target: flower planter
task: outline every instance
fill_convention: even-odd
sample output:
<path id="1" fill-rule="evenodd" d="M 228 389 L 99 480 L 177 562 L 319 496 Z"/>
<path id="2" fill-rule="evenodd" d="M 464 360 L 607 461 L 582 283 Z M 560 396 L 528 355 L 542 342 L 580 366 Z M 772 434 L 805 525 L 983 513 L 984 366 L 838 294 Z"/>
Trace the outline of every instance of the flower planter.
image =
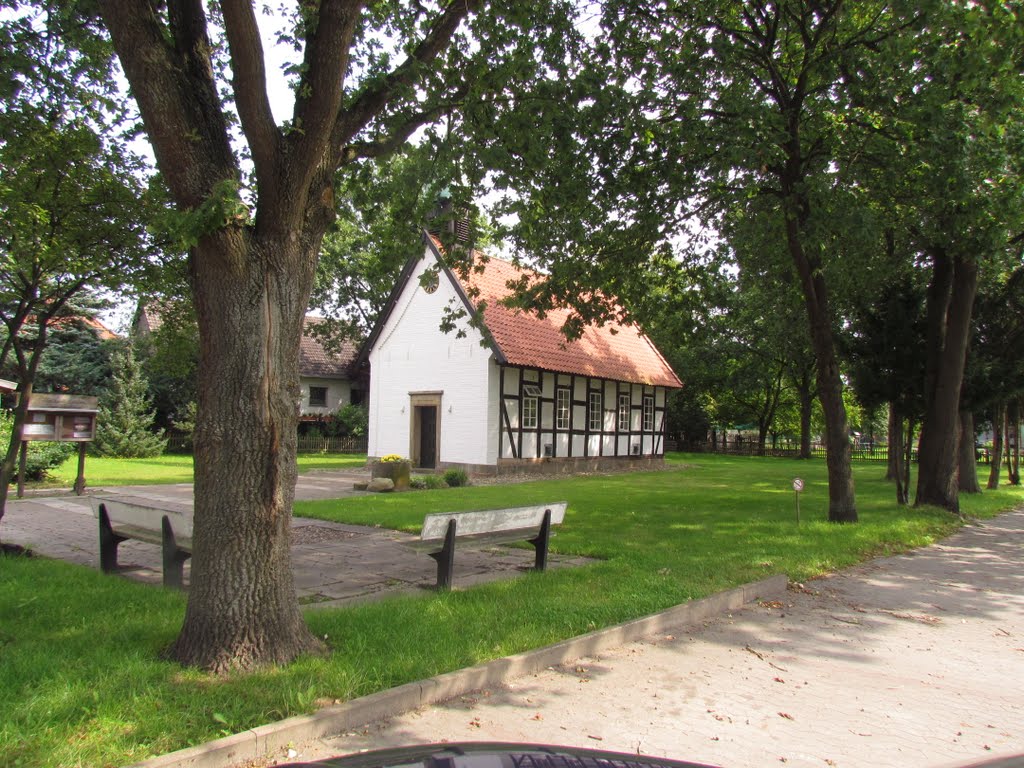
<path id="1" fill-rule="evenodd" d="M 411 461 L 405 460 L 404 461 L 384 462 L 380 461 L 374 462 L 371 466 L 371 477 L 376 478 L 386 478 L 390 479 L 394 482 L 395 490 L 408 490 L 410 485 Z"/>

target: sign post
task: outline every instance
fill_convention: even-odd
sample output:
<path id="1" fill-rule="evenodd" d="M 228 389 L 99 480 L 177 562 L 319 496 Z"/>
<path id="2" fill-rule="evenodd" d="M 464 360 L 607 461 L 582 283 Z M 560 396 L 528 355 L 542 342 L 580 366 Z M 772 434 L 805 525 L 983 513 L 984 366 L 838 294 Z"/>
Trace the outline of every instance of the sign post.
<path id="1" fill-rule="evenodd" d="M 796 511 L 798 526 L 800 526 L 800 494 L 804 488 L 804 481 L 798 477 L 793 480 L 792 485 L 795 493 Z"/>

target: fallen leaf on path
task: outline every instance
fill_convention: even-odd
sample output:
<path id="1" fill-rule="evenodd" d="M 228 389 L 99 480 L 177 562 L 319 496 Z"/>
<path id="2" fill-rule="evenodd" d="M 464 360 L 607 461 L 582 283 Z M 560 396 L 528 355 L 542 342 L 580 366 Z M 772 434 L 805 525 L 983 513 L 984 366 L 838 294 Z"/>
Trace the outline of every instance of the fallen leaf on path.
<path id="1" fill-rule="evenodd" d="M 778 712 L 779 716 L 786 719 L 793 721 L 796 719 L 791 715 L 787 713 L 783 712 Z"/>
<path id="2" fill-rule="evenodd" d="M 785 683 L 785 680 L 779 677 L 774 677 L 773 680 L 778 683 Z"/>
<path id="3" fill-rule="evenodd" d="M 849 618 L 833 615 L 830 617 L 838 621 L 854 625 L 861 625 L 861 620 L 854 618 Z"/>
<path id="4" fill-rule="evenodd" d="M 926 624 L 932 625 L 942 623 L 941 618 L 923 614 L 914 614 L 899 612 L 880 608 L 880 612 L 890 615 L 896 618 L 915 621 Z"/>

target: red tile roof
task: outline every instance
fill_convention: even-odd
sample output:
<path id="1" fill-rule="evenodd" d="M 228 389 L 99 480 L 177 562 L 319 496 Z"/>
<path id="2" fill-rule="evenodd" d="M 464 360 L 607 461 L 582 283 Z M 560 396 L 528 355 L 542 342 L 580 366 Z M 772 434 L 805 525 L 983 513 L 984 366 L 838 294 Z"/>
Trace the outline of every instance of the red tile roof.
<path id="1" fill-rule="evenodd" d="M 350 367 L 358 351 L 357 346 L 352 342 L 347 340 L 342 343 L 340 351 L 335 354 L 329 353 L 318 339 L 310 336 L 308 332 L 311 327 L 323 322 L 322 318 L 307 315 L 304 319 L 304 332 L 300 342 L 299 359 L 299 372 L 301 376 L 317 378 L 348 378 L 350 374 Z M 136 329 L 144 335 L 154 332 L 161 327 L 163 321 L 159 306 L 143 305 L 137 315 Z"/>
<path id="2" fill-rule="evenodd" d="M 537 272 L 521 269 L 508 261 L 489 257 L 483 272 L 472 272 L 464 279 L 452 273 L 473 306 L 486 301 L 483 319 L 496 344 L 509 364 L 620 381 L 678 388 L 682 386 L 680 380 L 649 338 L 637 326 L 612 323 L 586 326 L 580 339 L 569 341 L 560 330 L 570 314 L 569 309 L 556 309 L 547 313 L 543 319 L 534 314 L 504 306 L 500 300 L 510 295 L 509 282 L 521 279 L 524 274 L 532 278 L 538 277 Z"/>
<path id="3" fill-rule="evenodd" d="M 310 335 L 309 330 L 323 322 L 323 318 L 306 316 L 304 322 L 304 332 L 300 343 L 299 362 L 300 374 L 307 377 L 346 378 L 350 375 L 349 369 L 358 351 L 357 346 L 350 340 L 343 341 L 340 350 L 336 353 L 328 352 L 318 338 Z"/>

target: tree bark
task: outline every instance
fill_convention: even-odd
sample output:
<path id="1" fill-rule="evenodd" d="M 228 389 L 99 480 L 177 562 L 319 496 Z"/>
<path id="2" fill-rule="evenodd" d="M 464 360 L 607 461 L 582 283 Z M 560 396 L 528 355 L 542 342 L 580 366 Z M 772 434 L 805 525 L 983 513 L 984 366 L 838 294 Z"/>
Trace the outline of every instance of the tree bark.
<path id="1" fill-rule="evenodd" d="M 993 428 L 993 450 L 990 460 L 989 476 L 986 487 L 991 490 L 998 489 L 1001 474 L 1004 445 L 1004 437 L 1006 429 L 1007 408 L 1005 403 L 998 403 L 993 410 L 992 422 Z"/>
<path id="2" fill-rule="evenodd" d="M 957 456 L 960 432 L 959 405 L 970 330 L 972 308 L 977 288 L 978 270 L 976 260 L 959 256 L 951 257 L 943 248 L 933 248 L 933 279 L 928 291 L 928 341 L 925 398 L 925 414 L 921 429 L 919 456 L 919 470 L 915 506 L 926 504 L 938 506 L 958 514 Z"/>
<path id="3" fill-rule="evenodd" d="M 960 427 L 958 473 L 958 483 L 959 491 L 965 493 L 981 493 L 982 490 L 978 480 L 975 441 L 974 413 L 969 410 L 960 410 Z"/>
<path id="4" fill-rule="evenodd" d="M 174 659 L 219 673 L 269 663 L 285 663 L 302 654 L 325 650 L 305 625 L 295 598 L 290 555 L 290 527 L 295 484 L 299 389 L 298 362 L 302 327 L 317 251 L 298 237 L 258 238 L 240 227 L 222 231 L 201 241 L 192 260 L 196 309 L 200 330 L 200 366 L 195 453 L 195 514 L 190 596 L 181 633 L 167 653 Z"/>

